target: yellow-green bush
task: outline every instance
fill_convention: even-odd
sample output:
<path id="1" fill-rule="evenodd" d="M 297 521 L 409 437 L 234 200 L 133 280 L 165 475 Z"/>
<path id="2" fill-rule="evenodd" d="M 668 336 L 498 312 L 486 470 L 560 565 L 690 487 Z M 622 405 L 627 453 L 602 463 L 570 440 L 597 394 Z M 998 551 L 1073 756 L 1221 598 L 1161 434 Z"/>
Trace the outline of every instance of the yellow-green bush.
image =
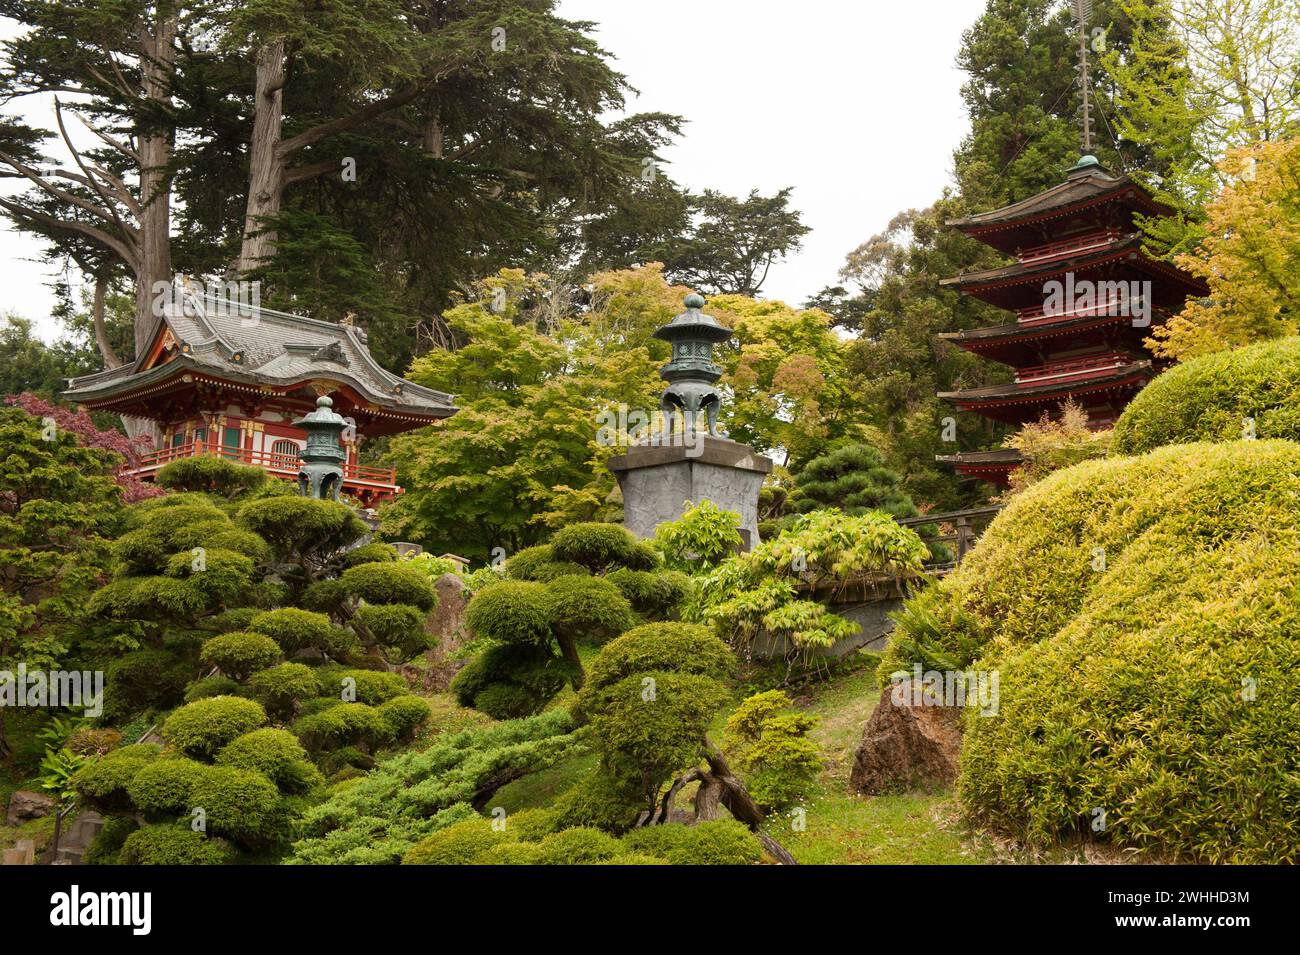
<path id="1" fill-rule="evenodd" d="M 1300 498 L 1300 445 L 1285 440 L 1168 446 L 1141 457 L 1091 462 L 1053 475 L 1015 499 L 956 573 L 922 597 L 920 608 L 902 616 L 883 671 L 914 663 L 999 670 L 998 715 L 968 711 L 959 790 L 965 806 L 980 817 L 1040 839 L 1081 835 L 1213 861 L 1295 861 L 1300 855 L 1300 757 L 1294 743 L 1300 734 Z"/>
<path id="2" fill-rule="evenodd" d="M 1290 337 L 1198 357 L 1173 367 L 1149 383 L 1127 407 L 1114 426 L 1114 451 L 1123 454 L 1141 453 L 1159 446 L 1205 440 L 1216 441 L 1240 440 L 1251 428 L 1256 438 L 1284 438 L 1300 442 L 1300 337 Z"/>

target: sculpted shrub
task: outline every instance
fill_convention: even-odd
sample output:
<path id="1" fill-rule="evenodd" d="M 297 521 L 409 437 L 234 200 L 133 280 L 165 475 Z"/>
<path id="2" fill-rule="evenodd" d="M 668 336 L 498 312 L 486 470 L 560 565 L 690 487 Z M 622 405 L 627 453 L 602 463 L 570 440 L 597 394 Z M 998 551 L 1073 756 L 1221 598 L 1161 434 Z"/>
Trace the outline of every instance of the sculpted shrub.
<path id="1" fill-rule="evenodd" d="M 242 698 L 226 696 L 201 700 L 181 706 L 163 723 L 162 734 L 169 744 L 185 754 L 198 759 L 209 759 L 233 739 L 261 726 L 266 722 L 266 713 L 258 703 Z"/>

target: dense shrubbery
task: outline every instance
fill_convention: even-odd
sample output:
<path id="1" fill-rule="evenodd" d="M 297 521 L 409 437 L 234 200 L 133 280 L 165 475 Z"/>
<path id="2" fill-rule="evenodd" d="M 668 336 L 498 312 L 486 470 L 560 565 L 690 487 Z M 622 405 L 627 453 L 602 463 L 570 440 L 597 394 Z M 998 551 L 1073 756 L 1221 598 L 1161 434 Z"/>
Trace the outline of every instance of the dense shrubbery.
<path id="1" fill-rule="evenodd" d="M 762 857 L 762 846 L 746 827 L 733 820 L 716 820 L 689 826 L 680 824 L 661 825 L 634 830 L 619 839 L 595 828 L 574 827 L 544 834 L 532 833 L 525 827 L 511 827 L 511 817 L 506 817 L 504 826 L 493 826 L 493 820 L 475 816 L 442 829 L 414 845 L 401 860 L 406 865 L 568 865 L 613 864 L 741 865 L 757 863 Z"/>
<path id="2" fill-rule="evenodd" d="M 918 535 L 879 511 L 848 517 L 837 511 L 817 511 L 802 515 L 776 538 L 761 543 L 750 552 L 732 557 L 696 581 L 687 617 L 708 624 L 737 651 L 745 653 L 761 632 L 788 640 L 791 655 L 827 648 L 858 631 L 858 626 L 832 613 L 821 600 L 854 585 L 868 585 L 881 579 L 918 575 L 929 552 Z"/>
<path id="3" fill-rule="evenodd" d="M 1191 359 L 1163 373 L 1146 386 L 1127 407 L 1114 427 L 1114 450 L 1122 454 L 1141 453 L 1163 445 L 1203 441 L 1232 441 L 1248 437 L 1300 440 L 1300 337 L 1289 337 Z"/>
<path id="4" fill-rule="evenodd" d="M 639 789 L 645 809 L 653 809 L 663 785 L 674 773 L 698 763 L 708 750 L 706 731 L 728 694 L 722 682 L 734 662 L 725 645 L 702 627 L 683 624 L 656 624 L 637 628 L 606 644 L 593 663 L 590 678 L 580 693 L 581 713 L 589 720 L 593 737 L 602 755 L 602 766 L 623 789 Z"/>
<path id="5" fill-rule="evenodd" d="M 653 549 L 617 524 L 574 524 L 557 532 L 550 544 L 524 549 L 506 561 L 507 579 L 486 586 L 473 595 L 465 619 L 474 635 L 489 645 L 457 675 L 451 686 L 462 705 L 472 706 L 497 718 L 517 718 L 541 711 L 568 681 L 580 688 L 584 676 L 577 645 L 602 643 L 645 620 L 673 617 L 689 588 L 682 574 L 658 569 L 659 559 Z"/>
<path id="6" fill-rule="evenodd" d="M 217 850 L 203 850 L 210 861 L 283 851 L 297 800 L 321 792 L 325 770 L 343 777 L 373 763 L 375 750 L 410 738 L 431 713 L 427 703 L 409 694 L 401 676 L 368 668 L 383 665 L 376 657 L 407 659 L 428 646 L 423 614 L 437 602 L 432 584 L 423 569 L 397 561 L 391 546 L 348 547 L 368 530 L 349 509 L 336 503 L 299 498 L 261 473 L 224 461 L 196 457 L 165 469 L 165 483 L 177 492 L 135 505 L 127 512 L 128 528 L 113 545 L 117 577 L 93 596 L 89 609 L 128 646 L 140 646 L 109 666 L 109 717 L 120 722 L 136 715 L 158 722 L 169 747 L 161 759 L 155 747 L 125 747 L 93 761 L 75 774 L 73 785 L 85 803 L 110 814 L 140 814 L 150 825 L 104 846 L 103 857 L 188 860 L 196 852 L 194 838 L 174 836 L 198 809 L 211 835 L 227 840 Z M 294 605 L 316 596 L 317 612 Z M 185 701 L 163 721 L 157 715 Z M 266 725 L 270 719 L 293 730 Z"/>
<path id="7" fill-rule="evenodd" d="M 727 721 L 728 753 L 745 776 L 746 786 L 757 802 L 768 810 L 783 808 L 805 794 L 821 768 L 822 762 L 816 744 L 806 735 L 818 723 L 816 719 L 793 709 L 791 700 L 784 692 L 775 690 L 748 697 L 732 714 Z"/>
<path id="8" fill-rule="evenodd" d="M 469 803 L 505 779 L 544 768 L 584 750 L 569 713 L 559 710 L 544 715 L 472 729 L 439 740 L 422 752 L 405 753 L 383 761 L 372 773 L 335 792 L 326 802 L 307 810 L 300 825 L 304 836 L 295 846 L 292 863 L 387 864 L 398 862 L 415 843 L 438 830 L 468 818 L 478 818 Z"/>
<path id="9" fill-rule="evenodd" d="M 1300 773 L 1293 741 L 1300 736 L 1295 704 L 1300 646 L 1300 446 L 1286 440 L 1166 447 L 1141 457 L 1090 462 L 1051 476 L 1014 499 L 956 573 L 922 596 L 901 617 L 881 673 L 921 663 L 926 669 L 998 668 L 1001 698 L 997 717 L 968 714 L 959 791 L 965 806 L 984 817 L 1039 838 L 1089 834 L 1096 809 L 1106 811 L 1106 838 L 1124 845 L 1151 848 L 1217 861 L 1294 861 L 1300 841 Z"/>

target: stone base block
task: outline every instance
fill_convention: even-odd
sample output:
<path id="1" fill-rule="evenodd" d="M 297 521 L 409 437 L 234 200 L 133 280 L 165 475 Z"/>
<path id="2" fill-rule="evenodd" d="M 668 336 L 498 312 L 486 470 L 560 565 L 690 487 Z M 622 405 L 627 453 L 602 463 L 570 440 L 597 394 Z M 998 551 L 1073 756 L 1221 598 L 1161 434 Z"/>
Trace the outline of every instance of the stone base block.
<path id="1" fill-rule="evenodd" d="M 720 508 L 737 512 L 741 516 L 740 530 L 747 550 L 758 542 L 758 508 L 759 492 L 765 476 L 773 469 L 771 460 L 756 453 L 751 447 L 721 438 L 700 435 L 690 444 L 635 445 L 625 454 L 611 458 L 607 464 L 619 481 L 624 501 L 624 525 L 635 535 L 642 538 L 652 537 L 658 524 L 680 518 L 688 504 L 708 500 Z"/>

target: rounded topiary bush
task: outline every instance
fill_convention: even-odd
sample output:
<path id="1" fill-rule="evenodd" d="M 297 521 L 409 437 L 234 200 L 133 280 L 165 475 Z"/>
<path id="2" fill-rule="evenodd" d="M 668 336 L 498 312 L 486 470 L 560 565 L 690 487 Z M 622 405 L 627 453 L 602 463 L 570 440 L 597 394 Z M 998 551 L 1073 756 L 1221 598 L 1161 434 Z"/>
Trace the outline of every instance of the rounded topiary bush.
<path id="1" fill-rule="evenodd" d="M 337 502 L 291 495 L 254 499 L 239 509 L 238 521 L 266 541 L 277 555 L 333 554 L 365 535 L 369 529 L 350 507 Z"/>
<path id="2" fill-rule="evenodd" d="M 590 864 L 612 858 L 621 851 L 620 842 L 600 829 L 579 827 L 562 830 L 544 837 L 538 845 L 536 864 L 549 865 L 575 865 Z"/>
<path id="3" fill-rule="evenodd" d="M 188 703 L 217 696 L 239 695 L 243 689 L 239 683 L 227 676 L 218 674 L 200 679 L 191 684 L 185 692 L 184 701 Z"/>
<path id="4" fill-rule="evenodd" d="M 744 865 L 758 863 L 762 857 L 762 847 L 755 835 L 742 824 L 733 819 L 719 819 L 691 825 L 671 824 L 645 827 L 628 833 L 622 840 L 624 851 L 634 851 L 661 858 L 675 865 Z"/>
<path id="5" fill-rule="evenodd" d="M 303 793 L 322 785 L 324 780 L 318 769 L 307 759 L 307 755 L 298 738 L 286 730 L 263 728 L 240 736 L 221 750 L 216 759 L 217 765 L 257 772 L 266 777 L 286 793 Z"/>
<path id="6" fill-rule="evenodd" d="M 126 865 L 223 865 L 232 860 L 233 852 L 225 842 L 193 831 L 187 826 L 170 824 L 145 826 L 131 833 L 125 839 L 118 854 L 118 863 Z"/>
<path id="7" fill-rule="evenodd" d="M 195 779 L 190 795 L 194 808 L 203 810 L 209 833 L 226 836 L 244 844 L 260 844 L 274 840 L 280 833 L 284 821 L 281 798 L 276 786 L 259 772 L 227 766 L 204 766 L 205 771 Z"/>
<path id="8" fill-rule="evenodd" d="M 113 750 L 100 759 L 88 763 L 76 771 L 70 779 L 70 784 L 84 805 L 107 815 L 129 812 L 134 808 L 129 792 L 129 786 L 139 772 L 158 758 L 162 748 L 155 744 L 133 744 Z"/>
<path id="9" fill-rule="evenodd" d="M 407 852 L 402 861 L 403 865 L 459 865 L 476 863 L 487 851 L 500 844 L 514 840 L 503 830 L 494 830 L 490 820 L 478 817 L 449 826 L 420 841 Z"/>
<path id="10" fill-rule="evenodd" d="M 533 572 L 542 565 L 553 563 L 555 559 L 551 548 L 547 545 L 539 545 L 522 549 L 506 559 L 504 566 L 508 577 L 515 580 L 526 581 L 534 580 Z"/>
<path id="11" fill-rule="evenodd" d="M 154 761 L 143 767 L 135 774 L 127 788 L 132 803 L 144 814 L 154 816 L 188 814 L 193 805 L 191 797 L 195 784 L 209 767 L 194 760 L 183 758 L 167 758 Z"/>
<path id="12" fill-rule="evenodd" d="M 1300 337 L 1289 337 L 1190 359 L 1153 379 L 1134 399 L 1116 422 L 1112 448 L 1119 454 L 1141 453 L 1160 446 L 1201 441 L 1238 441 L 1251 432 L 1259 439 L 1282 438 L 1300 442 Z"/>
<path id="13" fill-rule="evenodd" d="M 500 644 L 490 647 L 460 670 L 452 680 L 450 689 L 462 706 L 470 706 L 496 719 L 514 719 L 536 714 L 544 708 L 573 676 L 573 666 L 543 646 Z"/>
<path id="14" fill-rule="evenodd" d="M 267 717 L 261 705 L 251 700 L 230 696 L 220 696 L 189 703 L 173 712 L 163 725 L 162 734 L 167 742 L 186 755 L 199 759 L 210 759 L 222 748 L 236 738 L 265 724 Z"/>
<path id="15" fill-rule="evenodd" d="M 466 608 L 465 622 L 476 636 L 504 643 L 545 643 L 551 639 L 550 619 L 546 607 L 547 592 L 544 586 L 538 583 L 517 581 L 504 581 L 475 594 Z"/>
<path id="16" fill-rule="evenodd" d="M 433 640 L 424 627 L 425 616 L 418 608 L 408 604 L 367 604 L 357 608 L 353 617 L 354 625 L 362 628 L 373 637 L 375 644 L 391 652 L 402 660 L 409 660 L 432 646 Z"/>
<path id="17" fill-rule="evenodd" d="M 201 660 L 205 665 L 218 667 L 225 675 L 237 681 L 244 681 L 255 672 L 269 667 L 281 657 L 281 649 L 278 643 L 269 637 L 257 633 L 235 632 L 215 637 L 205 642 L 201 654 Z"/>
<path id="18" fill-rule="evenodd" d="M 996 715 L 968 706 L 958 791 L 964 806 L 979 818 L 1038 840 L 1092 838 L 1209 862 L 1276 862 L 1300 859 L 1300 758 L 1292 741 L 1300 737 L 1300 601 L 1300 446 L 1286 440 L 1168 446 L 1141 457 L 1091 462 L 1054 474 L 1015 498 L 958 570 L 925 597 L 926 606 L 901 618 L 884 667 L 906 669 L 913 664 L 998 672 Z M 1105 832 L 1092 831 L 1104 811 Z"/>
<path id="19" fill-rule="evenodd" d="M 340 578 L 344 587 L 351 596 L 360 598 L 371 604 L 407 604 L 426 612 L 431 611 L 437 604 L 436 590 L 426 574 L 416 567 L 400 562 L 372 562 L 351 567 L 345 571 Z"/>
<path id="20" fill-rule="evenodd" d="M 550 621 L 552 632 L 568 639 L 600 643 L 625 631 L 636 623 L 636 617 L 631 605 L 618 587 L 610 581 L 600 577 L 565 575 L 557 578 L 546 585 L 545 610 Z"/>
<path id="21" fill-rule="evenodd" d="M 648 620 L 665 620 L 677 616 L 681 605 L 690 593 L 690 578 L 682 572 L 669 570 L 650 572 L 619 568 L 609 573 L 605 579 L 617 586 L 631 604 L 636 612 Z"/>
<path id="22" fill-rule="evenodd" d="M 303 650 L 313 649 L 329 653 L 342 653 L 356 644 L 355 639 L 346 631 L 334 626 L 326 614 L 294 608 L 282 608 L 257 614 L 249 622 L 248 629 L 267 636 L 274 640 L 286 654 L 293 654 Z"/>
<path id="23" fill-rule="evenodd" d="M 315 696 L 320 692 L 317 677 L 310 667 L 299 663 L 287 663 L 256 672 L 249 681 L 249 687 L 254 698 L 261 703 L 269 715 L 282 720 L 287 719 L 293 715 L 299 702 Z"/>
<path id="24" fill-rule="evenodd" d="M 735 666 L 734 654 L 707 628 L 699 625 L 673 622 L 646 624 L 633 628 L 604 646 L 600 653 L 588 668 L 586 690 L 593 691 L 617 682 L 628 676 L 649 671 L 669 671 L 710 676 L 716 679 L 724 679 Z"/>
<path id="25" fill-rule="evenodd" d="M 590 570 L 598 572 L 610 567 L 627 566 L 637 569 L 649 569 L 644 565 L 649 558 L 638 546 L 638 541 L 626 528 L 618 524 L 593 522 L 573 524 L 558 530 L 549 542 L 554 561 L 576 563 Z"/>
<path id="26" fill-rule="evenodd" d="M 409 692 L 406 682 L 398 673 L 372 670 L 331 667 L 320 667 L 315 674 L 320 696 L 340 698 L 346 701 L 377 705 Z"/>
<path id="27" fill-rule="evenodd" d="M 345 566 L 350 567 L 368 563 L 393 562 L 398 560 L 399 556 L 396 550 L 392 545 L 381 542 L 373 542 L 346 552 L 344 559 Z"/>
<path id="28" fill-rule="evenodd" d="M 262 486 L 268 479 L 266 472 L 258 467 L 246 466 L 216 455 L 202 455 L 194 457 L 181 458 L 167 464 L 157 473 L 158 486 L 180 491 L 203 492 L 229 497 Z"/>
<path id="29" fill-rule="evenodd" d="M 293 726 L 293 730 L 308 748 L 313 751 L 332 749 L 347 745 L 362 745 L 370 747 L 380 747 L 392 743 L 394 739 L 393 729 L 376 708 L 362 703 L 344 702 L 299 719 Z"/>
<path id="30" fill-rule="evenodd" d="M 417 728 L 428 719 L 432 709 L 425 700 L 416 696 L 407 694 L 394 697 L 380 704 L 378 708 L 381 717 L 388 725 L 394 737 L 399 740 L 409 739 Z"/>

